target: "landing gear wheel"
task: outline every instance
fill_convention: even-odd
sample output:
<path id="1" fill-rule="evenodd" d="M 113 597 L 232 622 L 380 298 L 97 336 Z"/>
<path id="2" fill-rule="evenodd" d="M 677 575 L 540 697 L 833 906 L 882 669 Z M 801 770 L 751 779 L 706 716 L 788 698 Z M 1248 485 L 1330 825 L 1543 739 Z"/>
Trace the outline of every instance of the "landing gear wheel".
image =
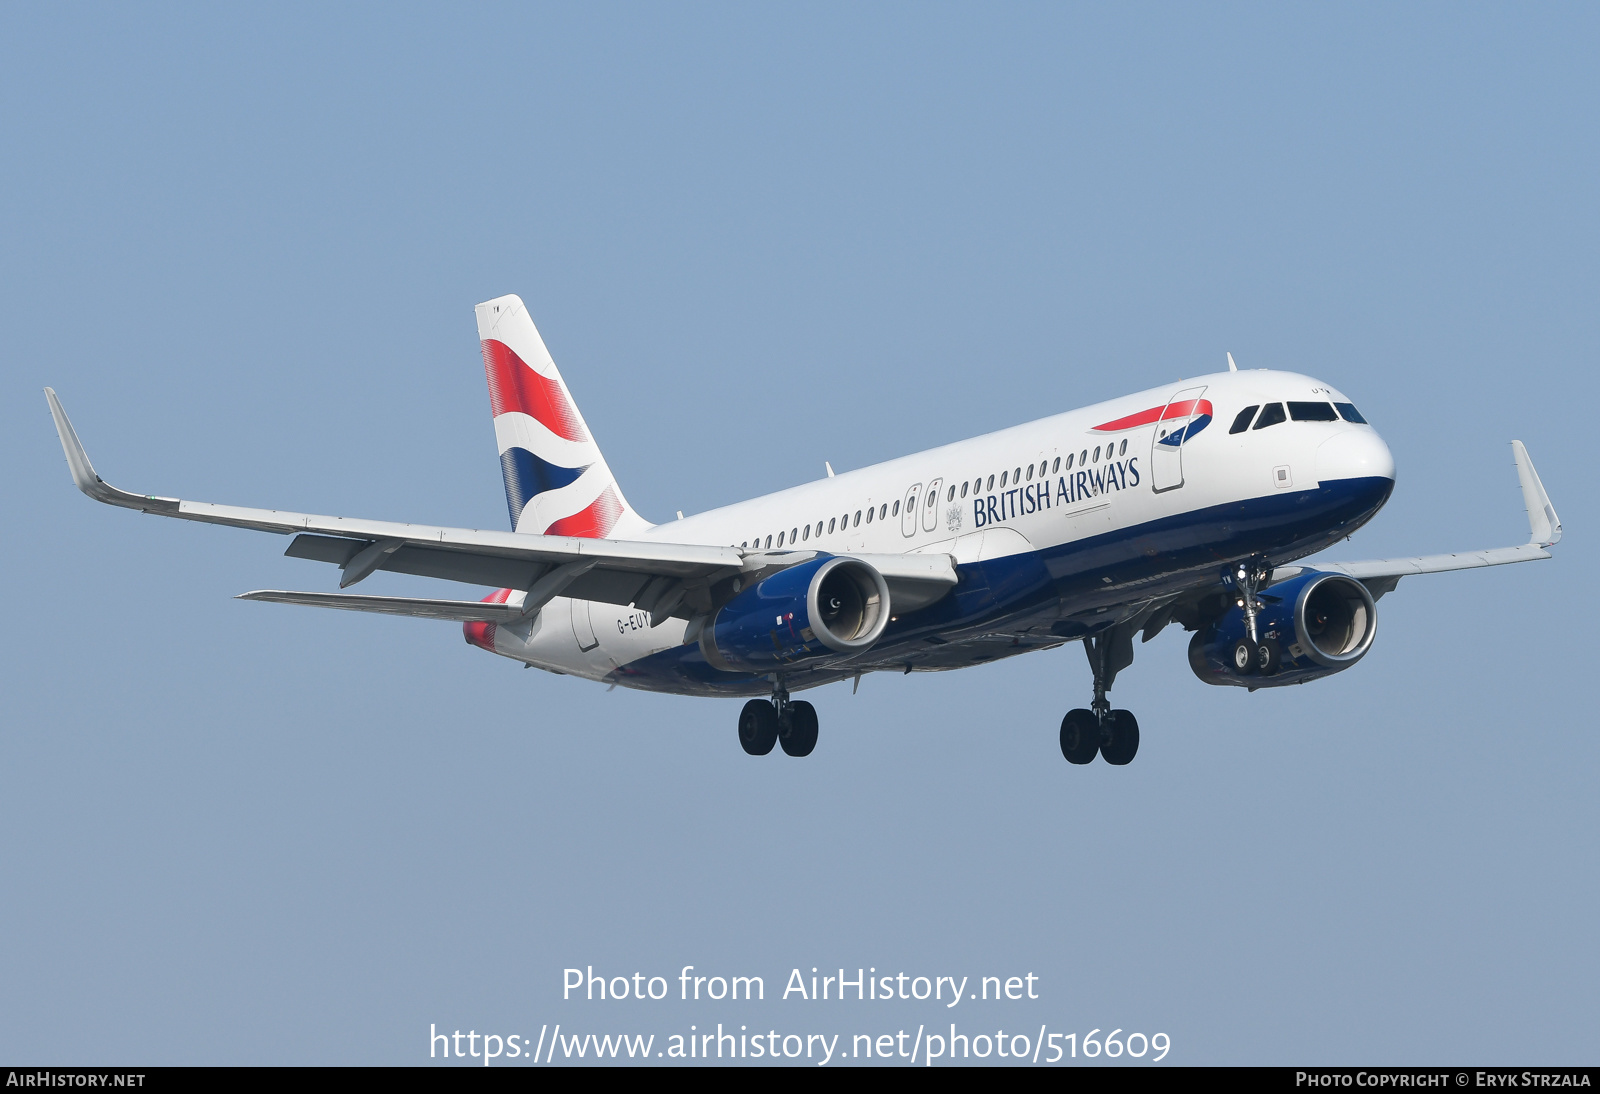
<path id="1" fill-rule="evenodd" d="M 804 757 L 812 752 L 818 740 L 818 719 L 813 705 L 805 701 L 797 701 L 789 704 L 788 715 L 779 731 L 778 740 L 785 754 L 795 757 Z"/>
<path id="2" fill-rule="evenodd" d="M 1107 763 L 1120 766 L 1130 763 L 1136 755 L 1139 744 L 1139 727 L 1133 714 L 1126 710 L 1112 710 L 1107 722 L 1108 738 L 1100 747 L 1100 753 Z"/>
<path id="3" fill-rule="evenodd" d="M 1063 756 L 1072 764 L 1081 765 L 1092 762 L 1100 750 L 1100 729 L 1092 711 L 1080 708 L 1069 711 L 1062 721 L 1060 732 L 1060 745 Z"/>
<path id="4" fill-rule="evenodd" d="M 778 738 L 779 729 L 777 712 L 770 701 L 762 699 L 753 699 L 746 703 L 740 714 L 738 728 L 740 744 L 748 754 L 760 756 L 770 753 Z"/>
<path id="5" fill-rule="evenodd" d="M 1258 653 L 1256 645 L 1247 640 L 1243 639 L 1233 645 L 1230 652 L 1230 664 L 1237 675 L 1248 675 L 1255 671 Z"/>
<path id="6" fill-rule="evenodd" d="M 1264 675 L 1273 675 L 1277 673 L 1280 667 L 1281 647 L 1276 639 L 1269 637 L 1263 639 L 1256 648 L 1254 669 Z"/>

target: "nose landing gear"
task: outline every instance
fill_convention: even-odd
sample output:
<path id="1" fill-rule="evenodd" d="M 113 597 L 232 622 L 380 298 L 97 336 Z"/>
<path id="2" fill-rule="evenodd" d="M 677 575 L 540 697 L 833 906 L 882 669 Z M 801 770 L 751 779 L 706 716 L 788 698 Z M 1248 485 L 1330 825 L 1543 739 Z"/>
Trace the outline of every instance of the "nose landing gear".
<path id="1" fill-rule="evenodd" d="M 1272 568 L 1264 559 L 1255 558 L 1239 563 L 1223 576 L 1223 582 L 1234 594 L 1236 604 L 1244 611 L 1248 635 L 1235 644 L 1229 654 L 1235 672 L 1240 675 L 1256 673 L 1271 675 L 1278 671 L 1282 650 L 1274 637 L 1260 637 L 1256 619 L 1263 606 L 1259 598 L 1259 590 L 1271 580 Z"/>
<path id="2" fill-rule="evenodd" d="M 1098 754 L 1111 764 L 1121 766 L 1131 762 L 1139 749 L 1139 729 L 1136 717 L 1129 711 L 1111 709 L 1107 694 L 1118 672 L 1133 662 L 1132 627 L 1122 623 L 1102 633 L 1084 639 L 1083 643 L 1094 677 L 1094 697 L 1090 709 L 1073 709 L 1063 719 L 1060 732 L 1060 746 L 1064 757 L 1071 763 L 1079 765 L 1091 763 Z"/>
<path id="3" fill-rule="evenodd" d="M 741 746 L 749 755 L 767 755 L 777 743 L 786 755 L 800 757 L 809 756 L 817 743 L 819 722 L 814 706 L 807 701 L 791 701 L 780 677 L 775 683 L 771 700 L 753 699 L 745 704 L 739 717 L 738 733 Z"/>

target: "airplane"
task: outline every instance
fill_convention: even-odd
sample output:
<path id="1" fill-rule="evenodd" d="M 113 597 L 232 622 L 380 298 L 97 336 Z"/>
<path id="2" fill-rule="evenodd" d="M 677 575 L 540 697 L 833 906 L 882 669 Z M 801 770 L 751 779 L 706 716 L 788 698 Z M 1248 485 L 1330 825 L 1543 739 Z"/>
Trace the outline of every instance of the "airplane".
<path id="1" fill-rule="evenodd" d="M 497 589 L 478 601 L 281 590 L 247 591 L 241 599 L 460 621 L 468 644 L 538 669 L 636 689 L 706 697 L 748 697 L 736 724 L 745 753 L 809 756 L 819 739 L 816 708 L 793 693 L 878 672 L 948 671 L 1081 641 L 1091 669 L 1092 702 L 1063 716 L 1059 749 L 1070 764 L 1129 764 L 1140 744 L 1136 716 L 1111 706 L 1107 693 L 1134 656 L 1134 635 L 1148 642 L 1173 622 L 1190 632 L 1189 667 L 1206 684 L 1261 688 L 1303 684 L 1353 667 L 1374 645 L 1377 603 L 1402 577 L 1550 558 L 1562 527 L 1523 443 L 1511 442 L 1531 531 L 1527 544 L 1475 552 L 1314 565 L 1295 564 L 1349 536 L 1379 512 L 1394 488 L 1395 464 L 1385 442 L 1344 394 L 1316 378 L 1272 369 L 1207 374 L 844 473 L 746 501 L 656 525 L 630 507 L 521 299 L 511 294 L 477 305 L 476 317 L 512 531 L 462 529 L 237 507 L 125 492 L 99 478 L 52 388 L 44 389 L 75 485 L 94 500 L 157 515 L 290 535 L 287 556 L 337 565 L 343 590 L 382 569 Z"/>

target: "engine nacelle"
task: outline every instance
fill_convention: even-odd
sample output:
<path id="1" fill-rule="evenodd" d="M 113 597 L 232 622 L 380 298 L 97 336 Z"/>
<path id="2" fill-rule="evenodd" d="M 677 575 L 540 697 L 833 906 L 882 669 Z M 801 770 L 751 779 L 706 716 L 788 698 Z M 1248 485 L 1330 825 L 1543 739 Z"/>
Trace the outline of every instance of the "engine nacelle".
<path id="1" fill-rule="evenodd" d="M 1258 594 L 1264 608 L 1257 614 L 1257 638 L 1277 655 L 1266 665 L 1252 664 L 1247 671 L 1239 672 L 1232 657 L 1237 644 L 1249 636 L 1244 610 L 1237 606 L 1195 634 L 1188 649 L 1191 668 L 1204 683 L 1255 688 L 1300 684 L 1350 668 L 1366 654 L 1375 636 L 1376 616 L 1374 599 L 1363 584 L 1343 574 L 1313 571 L 1265 588 Z"/>
<path id="2" fill-rule="evenodd" d="M 821 665 L 842 660 L 867 650 L 880 638 L 890 618 L 890 599 L 886 581 L 875 568 L 860 560 L 845 557 L 825 556 L 784 569 L 740 592 L 703 624 L 698 642 L 707 662 L 724 671 L 766 673 L 792 665 Z"/>

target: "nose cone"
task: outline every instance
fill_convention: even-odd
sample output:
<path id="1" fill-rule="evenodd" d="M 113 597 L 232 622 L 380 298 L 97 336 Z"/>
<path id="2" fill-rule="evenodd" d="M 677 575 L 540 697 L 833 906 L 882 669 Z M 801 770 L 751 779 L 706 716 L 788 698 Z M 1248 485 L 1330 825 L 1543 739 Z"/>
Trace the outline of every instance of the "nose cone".
<path id="1" fill-rule="evenodd" d="M 1369 427 L 1345 430 L 1324 442 L 1317 450 L 1315 463 L 1319 481 L 1371 478 L 1394 479 L 1395 467 L 1392 454 L 1377 432 Z"/>

